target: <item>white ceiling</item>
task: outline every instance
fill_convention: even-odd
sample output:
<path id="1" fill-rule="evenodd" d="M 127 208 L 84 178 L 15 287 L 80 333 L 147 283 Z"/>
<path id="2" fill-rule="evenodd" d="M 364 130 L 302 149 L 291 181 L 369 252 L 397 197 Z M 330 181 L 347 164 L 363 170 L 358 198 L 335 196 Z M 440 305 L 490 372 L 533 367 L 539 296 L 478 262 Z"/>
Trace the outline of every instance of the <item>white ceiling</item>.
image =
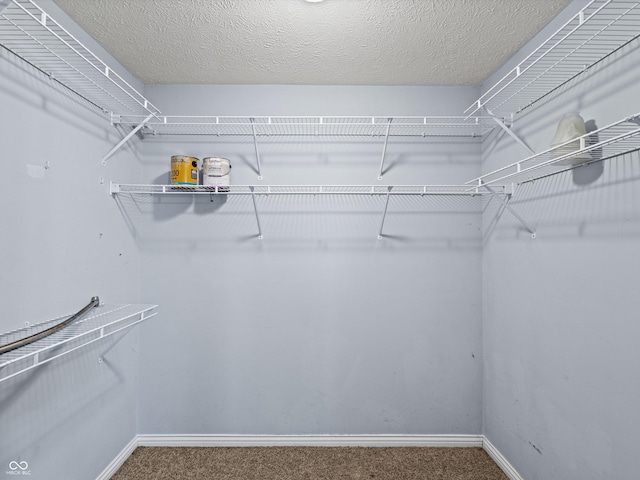
<path id="1" fill-rule="evenodd" d="M 146 84 L 304 84 L 363 85 L 476 85 L 481 83 L 568 4 L 571 0 L 325 0 L 320 3 L 309 3 L 303 0 L 54 0 L 60 6 L 129 70 Z"/>

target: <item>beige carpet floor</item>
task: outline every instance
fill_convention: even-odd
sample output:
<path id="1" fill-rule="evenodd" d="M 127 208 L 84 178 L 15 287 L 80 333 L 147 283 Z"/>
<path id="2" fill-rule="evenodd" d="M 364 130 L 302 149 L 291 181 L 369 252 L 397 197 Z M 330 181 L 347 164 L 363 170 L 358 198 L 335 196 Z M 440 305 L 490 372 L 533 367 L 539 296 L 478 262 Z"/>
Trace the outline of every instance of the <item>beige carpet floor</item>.
<path id="1" fill-rule="evenodd" d="M 183 447 L 138 447 L 111 480 L 172 480 L 176 479 L 251 480 L 459 480 L 509 480 L 482 448 L 433 448 L 411 447 L 375 448 L 353 447 L 230 447 L 199 448 Z"/>

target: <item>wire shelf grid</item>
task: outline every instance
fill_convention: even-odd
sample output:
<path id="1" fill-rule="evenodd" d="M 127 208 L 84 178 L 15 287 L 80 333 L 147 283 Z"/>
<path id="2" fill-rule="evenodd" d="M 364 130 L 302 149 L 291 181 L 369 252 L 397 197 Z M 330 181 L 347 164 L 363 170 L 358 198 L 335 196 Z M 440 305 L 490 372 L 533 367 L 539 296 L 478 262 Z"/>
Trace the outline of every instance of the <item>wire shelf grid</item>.
<path id="1" fill-rule="evenodd" d="M 640 113 L 639 113 L 572 140 L 498 169 L 476 178 L 466 183 L 471 186 L 476 186 L 510 182 L 521 183 L 532 181 L 567 170 L 567 165 L 571 168 L 626 154 L 640 149 Z"/>
<path id="2" fill-rule="evenodd" d="M 158 314 L 153 311 L 157 305 L 133 304 L 108 304 L 96 307 L 83 317 L 60 330 L 40 340 L 0 355 L 0 382 L 7 380 L 15 376 L 60 357 L 99 340 L 132 327 Z M 5 345 L 38 333 L 69 318 L 70 314 L 0 335 L 0 344 Z"/>
<path id="3" fill-rule="evenodd" d="M 371 117 L 357 116 L 348 117 L 334 116 L 252 116 L 241 117 L 221 116 L 159 116 L 146 122 L 144 117 L 139 115 L 114 115 L 111 122 L 131 129 L 145 123 L 141 131 L 145 135 L 198 135 L 221 136 L 288 136 L 387 137 L 430 137 L 434 136 L 447 137 L 480 137 L 495 127 L 490 117 L 438 116 L 400 116 L 375 116 Z"/>
<path id="4" fill-rule="evenodd" d="M 485 108 L 495 115 L 506 116 L 519 113 L 572 79 L 632 41 L 636 40 L 640 34 L 638 27 L 640 23 L 640 2 L 621 0 L 593 0 L 542 44 L 502 78 L 465 111 L 470 117 Z"/>
<path id="5" fill-rule="evenodd" d="M 126 114 L 159 113 L 158 109 L 133 87 L 93 53 L 31 0 L 11 0 L 5 9 L 0 9 L 0 44 L 7 49 L 65 86 L 83 98 L 107 112 L 117 112 Z"/>
<path id="6" fill-rule="evenodd" d="M 229 195 L 233 196 L 308 195 L 363 196 L 385 195 L 400 196 L 423 196 L 427 195 L 446 196 L 465 196 L 488 195 L 484 188 L 471 188 L 467 185 L 254 185 L 209 186 L 203 185 L 197 185 L 187 186 L 183 185 L 119 184 L 111 183 L 111 195 L 125 194 L 136 195 Z M 508 193 L 507 187 L 497 186 L 496 191 L 503 194 Z"/>

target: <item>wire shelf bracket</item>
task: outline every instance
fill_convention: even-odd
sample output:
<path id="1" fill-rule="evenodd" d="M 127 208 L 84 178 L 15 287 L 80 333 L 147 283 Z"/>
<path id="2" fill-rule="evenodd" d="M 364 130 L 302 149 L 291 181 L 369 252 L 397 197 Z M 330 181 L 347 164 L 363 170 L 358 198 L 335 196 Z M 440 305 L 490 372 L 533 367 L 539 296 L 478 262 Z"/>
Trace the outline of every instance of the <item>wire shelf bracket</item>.
<path id="1" fill-rule="evenodd" d="M 379 172 L 378 176 L 378 180 L 382 180 L 385 159 L 386 155 L 389 136 L 392 120 L 392 118 L 389 118 L 386 130 L 383 147 L 382 155 Z"/>
<path id="2" fill-rule="evenodd" d="M 263 239 L 263 235 L 261 226 L 260 219 L 257 207 L 255 192 L 255 188 L 251 186 L 251 196 L 257 223 L 258 233 L 258 239 L 262 240 Z"/>
<path id="3" fill-rule="evenodd" d="M 497 194 L 490 186 L 486 185 L 482 185 L 486 190 L 490 192 L 493 197 L 501 203 L 503 207 L 509 211 L 530 233 L 532 239 L 536 239 L 536 233 L 535 229 L 530 226 L 509 204 L 509 202 L 513 195 L 508 195 L 506 199 Z"/>
<path id="4" fill-rule="evenodd" d="M 381 221 L 381 223 L 377 239 L 380 240 L 383 238 L 383 231 L 384 225 L 389 203 L 390 195 L 392 188 L 393 187 L 389 186 L 388 189 L 385 201 L 385 204 Z"/>
<path id="5" fill-rule="evenodd" d="M 256 131 L 255 120 L 256 119 L 252 118 L 250 119 L 251 123 L 253 140 L 257 166 L 258 180 L 262 180 L 260 156 L 258 145 Z"/>
<path id="6" fill-rule="evenodd" d="M 139 124 L 134 128 L 116 145 L 103 157 L 102 162 L 102 166 L 106 166 L 107 160 L 119 150 L 123 146 L 140 130 L 146 125 L 149 120 L 155 116 L 155 114 L 151 113 Z"/>
<path id="7" fill-rule="evenodd" d="M 499 127 L 509 135 L 531 155 L 535 155 L 535 151 L 534 151 L 508 126 L 499 118 L 492 113 L 487 107 L 483 107 L 487 113 Z"/>
<path id="8" fill-rule="evenodd" d="M 79 319 L 62 329 L 34 342 L 9 351 L 0 355 L 0 383 L 7 380 L 120 332 L 127 331 L 136 325 L 157 315 L 154 310 L 158 305 L 112 304 L 103 304 L 92 308 L 91 314 Z M 35 333 L 43 331 L 69 317 L 65 316 L 0 335 L 0 339 L 3 344 L 27 337 Z"/>

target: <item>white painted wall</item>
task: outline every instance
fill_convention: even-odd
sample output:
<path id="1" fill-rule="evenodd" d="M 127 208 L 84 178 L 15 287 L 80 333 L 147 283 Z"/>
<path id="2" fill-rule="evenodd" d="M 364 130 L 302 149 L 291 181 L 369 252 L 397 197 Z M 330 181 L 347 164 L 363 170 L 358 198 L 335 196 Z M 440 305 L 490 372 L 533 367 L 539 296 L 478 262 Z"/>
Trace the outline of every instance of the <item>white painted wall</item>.
<path id="1" fill-rule="evenodd" d="M 640 470 L 640 461 L 634 448 L 639 416 L 640 387 L 637 314 L 640 304 L 637 293 L 637 273 L 640 267 L 640 157 L 637 152 L 520 187 L 511 205 L 538 230 L 535 241 L 508 212 L 494 225 L 496 210 L 492 205 L 484 215 L 483 290 L 484 381 L 484 433 L 527 480 L 635 478 Z M 591 73 L 516 120 L 515 129 L 536 152 L 549 148 L 559 119 L 567 112 L 580 111 L 584 119 L 601 127 L 639 111 L 640 50 L 637 43 L 619 52 Z M 526 152 L 506 136 L 489 138 L 484 145 L 483 171 L 527 157 Z"/>
<path id="2" fill-rule="evenodd" d="M 115 203 L 108 194 L 108 178 L 134 182 L 140 179 L 140 163 L 137 152 L 129 147 L 114 156 L 107 167 L 101 167 L 101 157 L 121 138 L 105 116 L 89 110 L 74 96 L 34 71 L 20 60 L 2 49 L 0 60 L 0 155 L 3 160 L 3 186 L 0 191 L 2 234 L 0 238 L 0 262 L 3 272 L 0 278 L 0 331 L 4 332 L 76 311 L 96 295 L 108 303 L 138 303 L 140 295 L 140 256 L 138 248 Z M 136 418 L 138 370 L 138 339 L 135 330 L 124 337 L 117 335 L 0 384 L 0 476 L 4 476 L 11 461 L 27 461 L 33 479 L 94 479 L 137 432 Z M 55 5 L 46 5 L 49 12 L 56 14 Z M 104 356 L 104 363 L 98 364 L 98 356 Z M 106 179 L 106 185 L 98 184 L 101 177 Z"/>
<path id="3" fill-rule="evenodd" d="M 382 198 L 258 198 L 265 240 L 259 240 L 250 198 L 211 203 L 208 198 L 141 202 L 124 205 L 136 224 L 143 251 L 143 300 L 161 302 L 162 319 L 142 329 L 141 350 L 140 432 L 152 434 L 209 433 L 265 434 L 454 433 L 472 434 L 481 432 L 480 205 L 475 202 L 419 199 L 391 201 L 383 240 L 376 240 L 383 207 Z M 376 179 L 383 139 L 366 142 L 338 138 L 317 143 L 311 140 L 261 141 L 263 184 L 419 184 L 458 183 L 479 173 L 480 143 L 466 140 L 391 142 L 388 151 L 389 172 L 381 183 Z M 266 115 L 441 115 L 454 113 L 478 94 L 474 88 L 336 87 L 213 87 L 148 86 L 144 93 L 167 114 Z M 156 139 L 144 140 L 144 182 L 166 183 L 171 154 L 222 155 L 232 159 L 232 184 L 258 184 L 252 142 L 225 144 L 213 139 Z"/>

